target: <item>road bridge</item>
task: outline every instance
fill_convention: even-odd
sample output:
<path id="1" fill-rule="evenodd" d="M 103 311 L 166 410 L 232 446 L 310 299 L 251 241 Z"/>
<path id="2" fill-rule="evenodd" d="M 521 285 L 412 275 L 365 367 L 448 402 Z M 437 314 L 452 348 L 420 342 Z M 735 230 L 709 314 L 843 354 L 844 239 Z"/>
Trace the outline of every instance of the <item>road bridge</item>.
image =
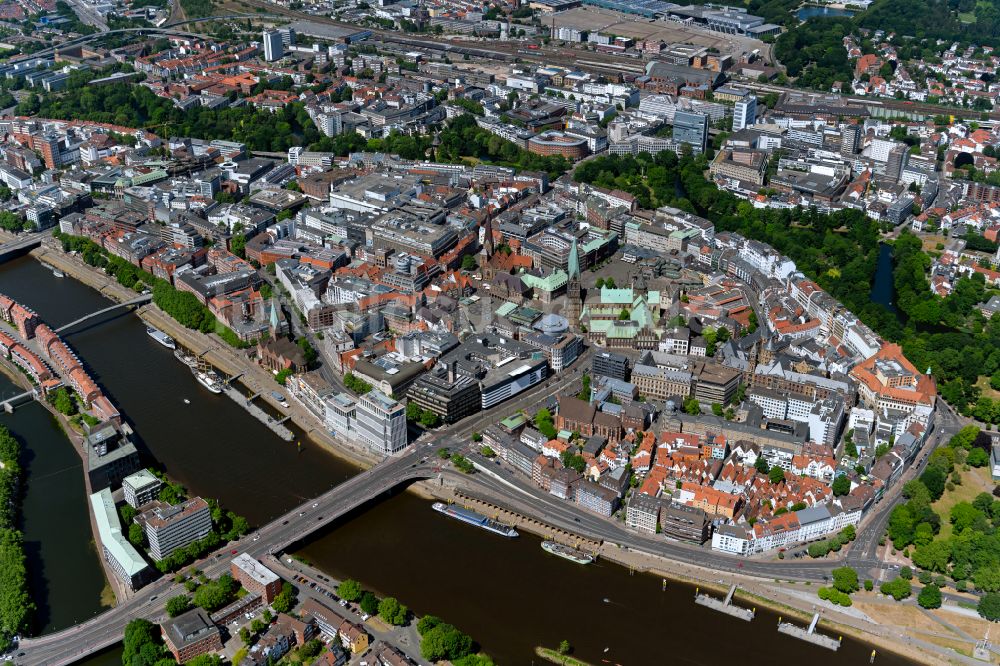
<path id="1" fill-rule="evenodd" d="M 68 330 L 113 311 L 120 309 L 136 306 L 150 302 L 152 299 L 152 294 L 143 294 L 133 299 L 110 306 L 84 316 L 55 329 L 55 332 L 61 334 Z"/>
<path id="2" fill-rule="evenodd" d="M 42 235 L 38 233 L 34 233 L 13 241 L 0 245 L 0 263 L 4 262 L 21 255 L 41 245 L 42 239 Z"/>
<path id="3" fill-rule="evenodd" d="M 411 481 L 430 478 L 438 461 L 431 458 L 434 449 L 429 445 L 412 445 L 409 450 L 349 479 L 323 494 L 280 516 L 236 544 L 229 544 L 195 565 L 212 578 L 227 572 L 233 552 L 242 552 L 261 560 L 298 542 L 381 495 Z M 55 633 L 36 638 L 22 640 L 17 651 L 25 654 L 15 658 L 15 664 L 58 666 L 72 663 L 121 641 L 125 627 L 134 618 L 145 618 L 156 622 L 162 614 L 162 602 L 174 593 L 172 576 L 164 576 L 113 608 L 85 622 Z"/>

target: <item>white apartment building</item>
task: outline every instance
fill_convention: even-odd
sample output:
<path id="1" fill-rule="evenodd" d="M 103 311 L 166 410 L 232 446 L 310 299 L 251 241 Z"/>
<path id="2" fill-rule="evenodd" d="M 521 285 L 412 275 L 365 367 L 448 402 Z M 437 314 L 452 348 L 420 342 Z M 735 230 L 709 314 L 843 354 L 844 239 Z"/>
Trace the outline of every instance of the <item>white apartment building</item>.
<path id="1" fill-rule="evenodd" d="M 407 446 L 407 433 L 405 409 L 402 404 L 389 397 L 377 389 L 373 390 L 357 399 L 356 406 L 356 430 L 359 438 L 374 450 L 385 455 L 396 454 Z"/>
<path id="2" fill-rule="evenodd" d="M 156 561 L 160 561 L 170 556 L 173 552 L 207 536 L 212 530 L 211 510 L 204 498 L 194 497 L 174 506 L 159 502 L 138 516 L 139 523 L 143 524 L 146 536 L 150 546 L 150 553 Z"/>
<path id="3" fill-rule="evenodd" d="M 756 120 L 756 115 L 757 101 L 755 96 L 751 96 L 746 99 L 736 103 L 734 109 L 733 123 L 732 127 L 733 131 L 738 131 L 755 124 Z"/>

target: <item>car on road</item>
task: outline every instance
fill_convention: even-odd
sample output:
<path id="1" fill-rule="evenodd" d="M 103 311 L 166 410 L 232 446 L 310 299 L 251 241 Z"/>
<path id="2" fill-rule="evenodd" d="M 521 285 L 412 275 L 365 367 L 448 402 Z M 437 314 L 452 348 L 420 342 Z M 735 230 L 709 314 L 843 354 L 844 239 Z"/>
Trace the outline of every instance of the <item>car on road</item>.
<path id="1" fill-rule="evenodd" d="M 230 551 L 232 555 L 236 555 L 238 551 L 234 549 Z"/>
<path id="2" fill-rule="evenodd" d="M 305 512 L 304 511 L 300 511 L 298 514 L 299 517 L 304 516 Z"/>
<path id="3" fill-rule="evenodd" d="M 314 508 L 318 507 L 318 503 L 313 503 L 312 506 L 312 508 Z"/>
<path id="4" fill-rule="evenodd" d="M 282 525 L 287 525 L 289 521 L 287 520 L 286 520 L 282 522 Z"/>

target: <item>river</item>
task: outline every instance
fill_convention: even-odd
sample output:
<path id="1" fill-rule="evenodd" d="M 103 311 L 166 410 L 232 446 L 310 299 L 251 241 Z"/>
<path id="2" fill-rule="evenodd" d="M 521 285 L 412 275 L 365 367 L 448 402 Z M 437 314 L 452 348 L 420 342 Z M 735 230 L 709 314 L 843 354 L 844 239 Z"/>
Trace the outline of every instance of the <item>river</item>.
<path id="1" fill-rule="evenodd" d="M 27 557 L 30 593 L 37 606 L 34 622 L 35 632 L 48 632 L 65 628 L 99 613 L 102 609 L 100 601 L 104 580 L 100 562 L 93 544 L 81 459 L 48 410 L 41 405 L 31 403 L 19 408 L 12 414 L 0 413 L 0 423 L 8 428 L 22 443 L 22 462 L 26 480 L 21 508 L 21 524 Z M 0 396 L 23 392 L 4 375 L 0 374 Z"/>
<path id="2" fill-rule="evenodd" d="M 893 263 L 892 258 L 893 249 L 891 245 L 884 243 L 880 243 L 875 276 L 870 294 L 871 301 L 884 306 L 889 312 L 898 313 L 893 301 L 894 291 Z"/>
<path id="3" fill-rule="evenodd" d="M 335 577 L 353 577 L 382 594 L 393 595 L 419 613 L 437 614 L 469 633 L 505 666 L 531 663 L 532 646 L 569 640 L 583 659 L 632 665 L 663 663 L 669 659 L 691 664 L 767 663 L 780 653 L 783 659 L 814 664 L 866 663 L 870 647 L 847 639 L 838 654 L 777 634 L 775 615 L 762 611 L 750 625 L 694 605 L 692 588 L 673 583 L 663 592 L 659 579 L 602 562 L 584 568 L 546 554 L 532 535 L 508 541 L 434 513 L 426 501 L 402 492 L 353 515 L 310 540 L 301 553 Z M 224 506 L 246 516 L 253 525 L 261 523 L 350 476 L 356 469 L 307 442 L 301 455 L 226 398 L 205 392 L 170 352 L 147 337 L 142 322 L 132 314 L 120 314 L 105 322 L 68 335 L 68 340 L 140 434 L 143 452 L 194 493 L 220 498 Z M 0 290 L 35 309 L 54 326 L 108 305 L 100 294 L 68 278 L 59 280 L 29 257 L 0 265 Z M 52 530 L 39 538 L 47 542 L 39 551 L 42 568 L 50 577 L 68 567 L 58 559 L 60 549 L 87 550 L 90 540 L 89 525 L 84 516 L 77 521 L 88 526 L 81 533 Z M 120 660 L 114 648 L 83 663 L 103 666 Z M 102 581 L 91 553 L 91 573 L 80 573 L 98 591 Z M 905 664 L 903 659 L 883 653 L 878 664 Z M 46 592 L 52 606 L 57 592 L 51 584 Z M 87 511 L 80 491 L 78 512 Z M 42 409 L 36 406 L 23 409 L 25 415 Z"/>
<path id="4" fill-rule="evenodd" d="M 354 577 L 381 594 L 396 596 L 417 613 L 440 615 L 476 639 L 501 665 L 529 664 L 536 645 L 555 647 L 565 638 L 574 646 L 576 656 L 597 665 L 603 660 L 624 665 L 675 663 L 687 664 L 772 663 L 777 655 L 789 663 L 832 664 L 867 663 L 871 648 L 847 639 L 836 654 L 776 632 L 777 614 L 761 610 L 750 624 L 694 604 L 692 586 L 671 582 L 663 591 L 661 578 L 643 574 L 630 575 L 627 569 L 604 561 L 583 567 L 550 555 L 541 550 L 539 538 L 526 533 L 510 541 L 435 513 L 428 502 L 406 492 L 383 501 L 321 534 L 297 554 L 337 578 Z M 905 664 L 906 660 L 886 653 L 877 658 L 879 664 Z"/>

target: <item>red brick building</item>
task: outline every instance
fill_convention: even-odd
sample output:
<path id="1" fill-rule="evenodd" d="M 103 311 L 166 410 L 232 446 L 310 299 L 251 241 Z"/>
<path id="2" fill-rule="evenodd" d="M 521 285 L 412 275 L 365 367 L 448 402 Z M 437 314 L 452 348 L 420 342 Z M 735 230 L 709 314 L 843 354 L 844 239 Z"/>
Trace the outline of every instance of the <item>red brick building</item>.
<path id="1" fill-rule="evenodd" d="M 221 631 L 211 620 L 208 614 L 202 608 L 196 608 L 168 621 L 161 625 L 161 630 L 165 645 L 178 663 L 184 663 L 200 655 L 215 652 L 222 649 Z"/>
<path id="2" fill-rule="evenodd" d="M 231 573 L 234 579 L 240 583 L 249 593 L 259 594 L 269 605 L 281 591 L 282 581 L 276 574 L 257 560 L 244 553 L 234 558 L 231 562 Z"/>

